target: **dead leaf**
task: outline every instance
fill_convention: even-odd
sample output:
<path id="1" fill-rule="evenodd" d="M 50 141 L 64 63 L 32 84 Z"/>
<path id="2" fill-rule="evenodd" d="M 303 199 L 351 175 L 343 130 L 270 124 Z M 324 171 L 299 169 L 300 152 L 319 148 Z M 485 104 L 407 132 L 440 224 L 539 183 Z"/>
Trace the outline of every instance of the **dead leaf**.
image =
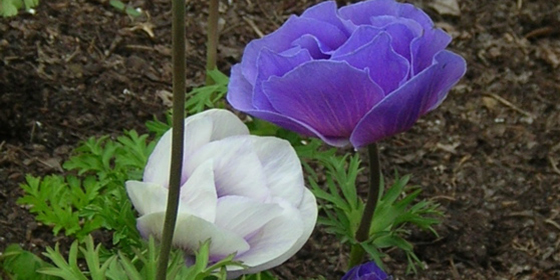
<path id="1" fill-rule="evenodd" d="M 439 14 L 444 15 L 460 16 L 461 12 L 458 4 L 456 0 L 434 0 L 430 5 L 432 8 L 436 10 Z"/>

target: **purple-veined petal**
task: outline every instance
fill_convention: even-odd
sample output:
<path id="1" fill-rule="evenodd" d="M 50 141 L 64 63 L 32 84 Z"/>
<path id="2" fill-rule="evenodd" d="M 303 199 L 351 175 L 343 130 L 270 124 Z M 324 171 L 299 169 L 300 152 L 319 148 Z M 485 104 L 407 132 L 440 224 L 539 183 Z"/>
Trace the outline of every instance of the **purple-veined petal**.
<path id="1" fill-rule="evenodd" d="M 411 53 L 412 71 L 412 75 L 416 75 L 431 65 L 433 57 L 439 52 L 445 49 L 451 41 L 451 36 L 446 33 L 442 30 L 434 27 L 434 28 L 425 30 L 423 36 L 418 37 L 413 40 L 410 45 Z"/>
<path id="2" fill-rule="evenodd" d="M 134 207 L 140 215 L 144 215 L 156 212 L 165 211 L 167 203 L 168 189 L 158 184 L 135 181 L 130 180 L 125 182 L 127 193 Z"/>
<path id="3" fill-rule="evenodd" d="M 235 135 L 249 135 L 248 129 L 239 118 L 229 111 L 220 109 L 212 109 L 189 117 L 185 121 L 185 129 L 183 161 L 186 161 L 189 155 L 208 142 Z M 172 128 L 161 137 L 149 158 L 144 171 L 143 181 L 163 185 L 161 186 L 168 187 L 169 179 L 171 152 L 171 142 Z M 186 175 L 183 171 L 182 182 L 186 180 Z"/>
<path id="4" fill-rule="evenodd" d="M 345 62 L 317 60 L 305 63 L 282 77 L 271 77 L 268 82 L 263 83 L 263 89 L 273 107 L 280 113 L 300 121 L 312 127 L 323 135 L 330 137 L 349 137 L 355 125 L 371 107 L 383 98 L 383 90 L 371 80 L 367 72 L 353 67 Z"/>
<path id="5" fill-rule="evenodd" d="M 214 222 L 216 217 L 216 211 L 218 198 L 214 181 L 213 160 L 210 159 L 198 166 L 181 188 L 180 193 L 179 213 L 187 213 L 192 214 L 210 222 Z"/>
<path id="6" fill-rule="evenodd" d="M 263 270 L 262 265 L 269 262 L 278 260 L 277 259 L 292 248 L 299 239 L 303 233 L 303 221 L 301 215 L 297 209 L 287 203 L 285 203 L 281 214 L 265 225 L 248 240 L 251 249 L 243 254 L 238 255 L 235 259 L 243 262 L 247 266 L 253 267 L 259 271 Z M 286 260 L 286 258 L 277 263 L 276 265 L 280 264 Z M 250 269 L 247 273 L 252 273 Z M 291 253 L 294 254 L 297 250 Z"/>
<path id="7" fill-rule="evenodd" d="M 292 205 L 297 206 L 301 203 L 303 192 L 305 189 L 301 164 L 300 160 L 289 142 L 275 137 L 262 137 L 252 136 L 254 150 L 262 164 L 267 182 L 268 187 L 271 191 L 272 197 L 280 197 L 291 203 Z"/>
<path id="8" fill-rule="evenodd" d="M 359 148 L 387 137 L 406 130 L 413 126 L 417 119 L 442 101 L 450 89 L 464 75 L 466 68 L 466 64 L 463 58 L 449 51 L 442 51 L 436 55 L 434 64 L 410 80 L 400 88 L 395 91 L 371 109 L 358 124 L 351 136 L 350 140 L 354 147 Z"/>
<path id="9" fill-rule="evenodd" d="M 193 251 L 198 249 L 200 244 L 211 238 L 210 251 L 210 257 L 213 259 L 219 259 L 236 252 L 240 254 L 247 252 L 250 248 L 249 244 L 240 236 L 228 230 L 222 229 L 211 223 L 203 219 L 190 214 L 178 213 L 177 220 L 172 243 L 177 246 L 189 251 Z M 142 236 L 146 237 L 153 235 L 157 239 L 161 239 L 165 217 L 165 212 L 158 212 L 139 217 L 137 226 Z"/>
<path id="10" fill-rule="evenodd" d="M 238 195 L 253 198 L 257 200 L 264 201 L 270 196 L 270 192 L 266 186 L 266 181 L 263 168 L 255 152 L 253 151 L 252 142 L 249 136 L 244 135 L 234 136 L 206 144 L 191 156 L 184 166 L 186 174 L 190 175 L 198 166 L 210 159 L 213 159 L 214 167 L 214 178 L 218 197 L 229 195 Z"/>
<path id="11" fill-rule="evenodd" d="M 229 195 L 229 196 L 221 197 L 218 201 L 215 225 L 221 228 L 232 232 L 247 239 L 253 233 L 258 231 L 266 224 L 281 214 L 283 210 L 279 205 L 271 203 L 265 203 L 245 197 Z"/>
<path id="12" fill-rule="evenodd" d="M 315 36 L 321 43 L 331 49 L 337 49 L 347 38 L 344 32 L 335 26 L 328 23 L 310 18 L 303 18 L 291 16 L 279 29 L 261 39 L 252 41 L 246 46 L 241 64 L 242 66 L 242 73 L 250 84 L 254 85 L 258 74 L 257 63 L 257 58 L 260 51 L 264 48 L 268 48 L 273 51 L 277 52 L 281 52 L 291 48 L 293 41 L 299 38 L 303 35 L 308 34 Z"/>
<path id="13" fill-rule="evenodd" d="M 340 147 L 346 146 L 349 142 L 347 138 L 339 137 L 330 137 L 322 135 L 312 127 L 290 117 L 285 116 L 273 111 L 254 109 L 252 102 L 252 86 L 242 74 L 241 69 L 242 65 L 238 64 L 232 67 L 230 81 L 228 88 L 227 101 L 236 109 L 242 111 L 253 116 L 270 122 L 289 130 L 294 131 L 303 135 L 311 136 L 315 136 L 321 139 L 330 145 Z"/>
<path id="14" fill-rule="evenodd" d="M 264 94 L 262 90 L 262 83 L 267 80 L 270 76 L 282 76 L 302 63 L 313 60 L 307 49 L 302 49 L 295 53 L 288 55 L 279 54 L 265 48 L 260 53 L 257 62 L 259 72 L 255 83 L 253 95 L 253 107 L 262 110 L 271 110 L 273 109 L 268 99 Z"/>
<path id="15" fill-rule="evenodd" d="M 381 87 L 386 95 L 393 91 L 407 78 L 409 69 L 409 64 L 407 60 L 392 49 L 391 44 L 391 39 L 386 32 L 381 32 L 369 43 L 357 49 L 352 53 L 341 56 L 333 56 L 332 60 L 342 60 L 359 69 L 368 69 L 369 75 L 374 82 Z"/>
<path id="16" fill-rule="evenodd" d="M 283 263 L 300 250 L 309 238 L 315 226 L 317 217 L 317 207 L 315 197 L 308 189 L 305 189 L 304 196 L 301 204 L 297 210 L 288 206 L 285 207 L 284 215 L 277 218 L 263 228 L 263 234 L 250 240 L 251 250 L 237 258 L 252 267 L 248 269 L 240 272 L 233 271 L 233 276 L 261 271 L 277 266 Z M 276 234 L 276 238 L 267 238 L 266 231 Z M 286 250 L 284 245 L 291 243 L 293 245 Z M 298 239 L 293 243 L 287 237 Z M 280 253 L 280 255 L 273 257 L 276 253 Z"/>

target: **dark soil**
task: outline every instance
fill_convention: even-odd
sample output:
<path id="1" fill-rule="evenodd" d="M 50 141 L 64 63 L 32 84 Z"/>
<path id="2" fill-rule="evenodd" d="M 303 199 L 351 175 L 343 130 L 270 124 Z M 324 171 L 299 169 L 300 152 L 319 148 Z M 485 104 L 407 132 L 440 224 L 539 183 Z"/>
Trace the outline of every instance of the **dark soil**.
<path id="1" fill-rule="evenodd" d="M 441 107 L 421 120 L 412 130 L 381 143 L 385 175 L 391 175 L 395 169 L 401 174 L 413 174 L 412 183 L 423 186 L 423 197 L 436 199 L 446 213 L 443 223 L 437 227 L 438 237 L 411 228 L 410 239 L 426 268 L 417 275 L 405 275 L 406 257 L 393 250 L 385 261 L 388 269 L 398 279 L 560 279 L 560 32 L 560 2 L 547 0 L 516 1 L 459 0 L 460 15 L 446 15 L 432 5 L 436 0 L 411 1 L 427 11 L 438 25 L 455 36 L 451 48 L 466 58 L 469 71 Z M 27 210 L 17 205 L 16 200 L 22 194 L 19 185 L 27 174 L 39 176 L 62 171 L 60 166 L 80 140 L 106 134 L 119 135 L 125 128 L 145 132 L 144 123 L 155 115 L 161 117 L 167 105 L 165 91 L 171 91 L 170 22 L 170 0 L 135 0 L 130 3 L 150 15 L 134 19 L 115 10 L 104 0 L 50 0 L 41 2 L 34 15 L 23 13 L 16 17 L 0 20 L 0 252 L 11 242 L 38 253 L 64 237 L 52 236 L 50 228 L 36 223 Z M 231 65 L 239 61 L 244 45 L 259 34 L 272 32 L 292 13 L 299 13 L 317 1 L 254 1 L 234 0 L 230 6 L 225 1 L 221 7 L 222 27 L 219 50 L 219 68 L 227 74 Z M 328 279 L 339 279 L 345 268 L 348 250 L 339 246 L 334 238 L 318 228 L 313 237 L 299 254 L 274 272 L 282 279 L 296 279 L 324 275 Z M 202 1 L 188 1 L 188 83 L 191 88 L 204 82 L 206 4 Z"/>

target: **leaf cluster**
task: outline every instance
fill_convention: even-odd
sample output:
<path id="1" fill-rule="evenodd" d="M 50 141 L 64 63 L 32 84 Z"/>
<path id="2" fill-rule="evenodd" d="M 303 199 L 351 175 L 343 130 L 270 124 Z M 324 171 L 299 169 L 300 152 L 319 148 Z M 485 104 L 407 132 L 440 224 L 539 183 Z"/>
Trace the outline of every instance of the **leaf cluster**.
<path id="1" fill-rule="evenodd" d="M 73 236 L 80 240 L 93 231 L 100 228 L 115 230 L 113 237 L 113 243 L 125 242 L 124 247 L 137 243 L 140 239 L 135 226 L 136 222 L 133 210 L 124 188 L 124 181 L 131 179 L 140 179 L 149 155 L 156 144 L 148 141 L 148 135 L 139 135 L 134 131 L 129 131 L 113 140 L 106 136 L 98 138 L 90 138 L 75 149 L 74 155 L 62 165 L 67 170 L 77 173 L 77 176 L 52 175 L 40 178 L 27 175 L 25 184 L 20 185 L 25 193 L 18 201 L 19 204 L 29 205 L 31 213 L 37 214 L 36 220 L 52 227 L 55 235 L 62 231 L 68 236 Z"/>
<path id="2" fill-rule="evenodd" d="M 35 7 L 39 4 L 39 0 L 0 0 L 0 15 L 3 17 L 9 17 L 17 15 L 19 10 L 23 8 L 28 11 Z"/>
<path id="3" fill-rule="evenodd" d="M 382 178 L 379 196 L 369 234 L 369 239 L 360 244 L 378 264 L 382 264 L 381 259 L 384 255 L 383 250 L 394 247 L 401 249 L 405 252 L 409 261 L 408 271 L 412 270 L 416 271 L 416 267 L 420 262 L 413 250 L 413 245 L 405 239 L 409 232 L 405 229 L 408 224 L 430 231 L 437 235 L 432 226 L 441 222 L 437 217 L 442 215 L 438 204 L 428 200 L 415 201 L 422 190 L 417 187 L 407 187 L 410 176 L 399 177 L 396 173 L 396 180 L 385 193 L 385 184 Z M 310 176 L 309 180 L 313 192 L 320 202 L 321 208 L 326 216 L 319 218 L 318 223 L 326 226 L 328 232 L 335 234 L 342 242 L 357 243 L 354 237 L 360 222 L 365 204 L 358 194 L 356 183 L 357 175 L 361 172 L 359 155 L 345 156 L 314 157 L 326 168 L 326 181 L 323 188 L 314 176 Z"/>

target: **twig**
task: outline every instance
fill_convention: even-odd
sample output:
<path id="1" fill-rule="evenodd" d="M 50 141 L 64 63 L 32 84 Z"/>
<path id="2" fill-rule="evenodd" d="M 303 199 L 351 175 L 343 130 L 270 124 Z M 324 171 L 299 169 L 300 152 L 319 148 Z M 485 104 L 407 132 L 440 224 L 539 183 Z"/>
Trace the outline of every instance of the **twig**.
<path id="1" fill-rule="evenodd" d="M 254 22 L 254 21 L 249 18 L 244 16 L 243 19 L 246 22 L 250 25 L 260 38 L 264 37 L 264 33 L 260 30 Z"/>
<path id="2" fill-rule="evenodd" d="M 548 158 L 550 164 L 554 172 L 560 175 L 560 170 L 557 166 L 556 162 L 553 160 L 552 156 L 549 155 Z"/>
<path id="3" fill-rule="evenodd" d="M 487 95 L 495 99 L 504 105 L 514 110 L 515 111 L 533 119 L 536 119 L 536 116 L 518 107 L 512 103 L 505 99 L 495 94 L 491 93 L 485 93 L 485 95 Z"/>

